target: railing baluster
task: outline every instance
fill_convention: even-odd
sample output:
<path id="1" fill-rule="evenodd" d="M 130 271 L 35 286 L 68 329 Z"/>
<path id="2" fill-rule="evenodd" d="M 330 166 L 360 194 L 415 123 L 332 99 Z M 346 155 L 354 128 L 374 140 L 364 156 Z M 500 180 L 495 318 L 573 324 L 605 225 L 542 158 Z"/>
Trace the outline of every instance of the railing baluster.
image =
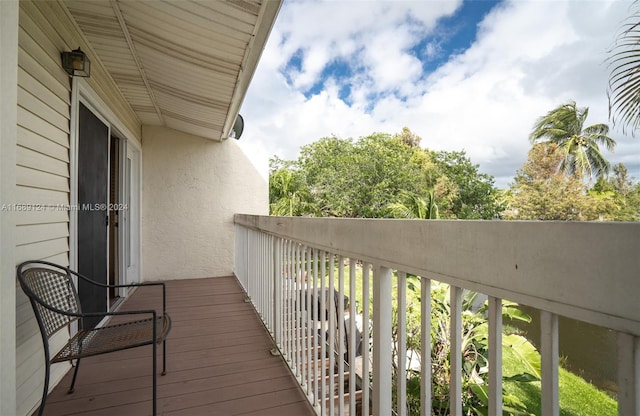
<path id="1" fill-rule="evenodd" d="M 335 335 L 337 327 L 336 318 L 336 304 L 334 278 L 334 264 L 335 256 L 330 253 L 329 260 L 329 274 L 328 278 L 329 282 L 329 292 L 330 300 L 328 333 L 329 331 L 329 393 L 327 397 L 329 401 L 330 416 L 335 416 L 335 403 L 334 396 L 336 392 L 335 389 Z"/>
<path id="2" fill-rule="evenodd" d="M 295 288 L 296 286 L 295 295 L 295 318 L 294 323 L 296 344 L 295 346 L 296 368 L 296 374 L 301 385 L 305 384 L 302 376 L 302 370 L 301 366 L 302 358 L 301 350 L 302 352 L 301 337 L 302 333 L 301 328 L 301 275 L 300 267 L 301 257 L 301 249 L 300 245 L 296 243 L 295 258 Z"/>
<path id="3" fill-rule="evenodd" d="M 370 348 L 370 300 L 369 296 L 370 290 L 370 274 L 371 264 L 366 262 L 363 266 L 363 290 L 362 294 L 363 300 L 363 355 L 363 376 L 362 374 L 363 382 L 363 399 L 362 406 L 363 410 L 362 414 L 368 416 L 370 407 Z"/>
<path id="4" fill-rule="evenodd" d="M 300 360 L 302 385 L 304 390 L 309 394 L 308 378 L 307 380 L 308 371 L 307 364 L 308 366 L 307 354 L 308 350 L 306 347 L 307 335 L 306 337 L 307 327 L 307 313 L 306 296 L 307 292 L 306 273 L 306 246 L 301 246 L 300 267 L 300 309 L 300 318 L 299 322 L 300 334 L 299 332 L 300 340 L 300 352 L 301 362 Z"/>
<path id="5" fill-rule="evenodd" d="M 275 264 L 276 260 L 275 253 L 275 242 L 278 238 L 274 236 L 268 236 L 265 247 L 267 252 L 268 267 L 266 269 L 267 279 L 265 279 L 265 284 L 267 285 L 268 293 L 268 297 L 267 310 L 270 316 L 270 319 L 272 331 L 274 337 L 277 330 L 277 324 L 279 320 L 276 317 L 276 294 L 278 286 L 274 284 L 276 272 Z"/>
<path id="6" fill-rule="evenodd" d="M 256 233 L 256 259 L 255 272 L 257 287 L 255 299 L 255 304 L 266 327 L 268 330 L 268 325 L 267 316 L 264 309 L 264 295 L 263 272 L 265 261 L 263 250 L 264 233 Z"/>
<path id="7" fill-rule="evenodd" d="M 350 257 L 349 264 L 349 300 L 349 338 L 348 342 L 349 368 L 349 415 L 356 415 L 356 374 L 355 370 L 356 350 L 356 260 Z"/>
<path id="8" fill-rule="evenodd" d="M 339 255 L 338 276 L 338 307 L 337 311 L 338 337 L 338 375 L 339 387 L 338 385 L 339 415 L 341 416 L 345 414 L 344 391 L 344 366 L 345 344 L 344 294 L 344 257 Z"/>
<path id="9" fill-rule="evenodd" d="M 617 339 L 618 387 L 618 413 L 620 416 L 640 414 L 640 337 L 635 337 L 625 333 L 617 332 Z"/>
<path id="10" fill-rule="evenodd" d="M 488 316 L 489 322 L 489 337 L 488 341 L 489 355 L 489 414 L 499 416 L 503 414 L 502 407 L 502 299 L 489 296 L 488 302 L 489 306 Z"/>
<path id="11" fill-rule="evenodd" d="M 431 382 L 432 378 L 431 345 L 431 280 L 423 277 L 421 280 L 421 389 L 421 416 L 430 416 L 432 411 L 432 390 Z"/>
<path id="12" fill-rule="evenodd" d="M 264 315 L 260 309 L 261 297 L 261 292 L 260 269 L 261 257 L 260 246 L 261 234 L 256 231 L 252 240 L 253 259 L 254 259 L 253 263 L 251 276 L 253 281 L 253 287 L 251 295 L 251 301 L 255 306 L 263 321 L 264 319 Z"/>
<path id="13" fill-rule="evenodd" d="M 374 416 L 389 416 L 392 411 L 392 397 L 391 392 L 392 386 L 391 367 L 392 307 L 392 300 L 391 296 L 392 286 L 392 274 L 389 268 L 378 266 L 375 270 L 374 274 L 373 295 L 374 299 L 373 340 L 373 404 Z"/>
<path id="14" fill-rule="evenodd" d="M 555 416 L 559 415 L 559 394 L 558 390 L 559 386 L 558 379 L 559 354 L 558 329 L 558 316 L 548 311 L 540 311 L 541 329 L 541 372 L 542 378 L 541 382 L 542 398 L 542 414 L 546 416 Z"/>
<path id="15" fill-rule="evenodd" d="M 274 273 L 273 264 L 274 260 L 273 253 L 274 248 L 272 242 L 273 237 L 265 234 L 265 239 L 263 247 L 266 259 L 265 266 L 263 266 L 264 277 L 263 280 L 263 284 L 265 288 L 265 302 L 264 307 L 268 317 L 270 330 L 272 334 L 275 334 L 275 324 L 273 311 L 275 302 L 273 290 L 274 285 L 272 284 L 273 280 L 273 271 Z"/>
<path id="16" fill-rule="evenodd" d="M 294 348 L 293 326 L 292 325 L 294 309 L 293 308 L 293 298 L 294 294 L 293 287 L 293 269 L 294 265 L 293 258 L 293 248 L 291 240 L 287 240 L 287 308 L 288 308 L 286 316 L 287 316 L 287 354 L 291 368 L 294 369 L 295 365 L 294 364 L 295 361 L 293 356 Z"/>
<path id="17" fill-rule="evenodd" d="M 306 252 L 306 263 L 305 261 L 306 268 L 305 291 L 305 317 L 306 339 L 306 361 L 307 383 L 307 394 L 313 394 L 312 373 L 312 353 L 311 348 L 312 344 L 311 335 L 311 294 L 310 281 L 312 280 L 311 269 L 311 248 L 307 247 Z"/>
<path id="18" fill-rule="evenodd" d="M 320 361 L 319 352 L 319 337 L 318 333 L 319 327 L 320 301 L 319 296 L 318 263 L 319 257 L 317 249 L 313 249 L 313 269 L 312 278 L 313 302 L 312 309 L 311 307 L 313 321 L 312 326 L 313 336 L 312 340 L 313 356 L 313 382 L 314 406 L 318 411 L 320 403 L 319 395 L 321 389 L 319 385 L 319 375 L 318 366 Z"/>
<path id="19" fill-rule="evenodd" d="M 320 319 L 321 321 L 319 337 L 320 337 L 320 366 L 321 388 L 320 396 L 321 416 L 326 416 L 327 412 L 327 391 L 326 366 L 327 342 L 326 338 L 327 330 L 327 296 L 325 280 L 326 276 L 326 263 L 327 257 L 325 251 L 320 251 L 320 300 L 319 311 L 321 311 Z"/>
<path id="20" fill-rule="evenodd" d="M 327 325 L 327 297 L 325 281 L 326 268 L 325 264 L 327 257 L 324 251 L 320 251 L 319 259 L 320 263 L 320 303 L 318 306 L 318 310 L 320 313 L 320 329 L 318 333 L 318 337 L 320 344 L 320 391 L 320 416 L 326 416 L 327 412 L 327 382 L 325 377 L 324 370 L 327 364 L 327 341 L 326 337 Z"/>
<path id="21" fill-rule="evenodd" d="M 287 355 L 290 366 L 293 370 L 294 366 L 294 358 L 292 352 L 294 351 L 293 346 L 293 329 L 292 325 L 293 309 L 293 269 L 292 246 L 292 242 L 287 239 L 287 268 L 286 275 L 287 283 L 286 281 L 287 289 L 287 305 L 286 322 L 287 328 L 286 332 L 287 336 Z"/>
<path id="22" fill-rule="evenodd" d="M 273 304 L 271 296 L 271 289 L 272 285 L 270 283 L 272 282 L 270 269 L 273 258 L 269 251 L 270 243 L 269 245 L 270 236 L 265 234 L 264 233 L 262 241 L 262 256 L 264 260 L 261 269 L 261 277 L 263 297 L 262 308 L 264 312 L 266 320 L 268 324 L 267 326 L 271 334 L 273 334 L 274 328 L 274 324 L 271 313 Z"/>
<path id="23" fill-rule="evenodd" d="M 450 407 L 452 416 L 462 416 L 462 289 L 455 286 L 450 286 L 450 362 Z"/>
<path id="24" fill-rule="evenodd" d="M 250 296 L 251 287 L 250 278 L 252 261 L 251 256 L 251 238 L 252 230 L 248 230 L 247 236 L 246 247 L 246 252 L 247 258 L 246 269 L 247 275 L 245 291 Z"/>
<path id="25" fill-rule="evenodd" d="M 274 298 L 274 311 L 273 313 L 275 321 L 275 340 L 278 348 L 282 348 L 283 344 L 282 341 L 282 322 L 283 306 L 282 302 L 283 296 L 283 288 L 282 284 L 283 280 L 282 262 L 282 240 L 277 237 L 273 237 L 273 252 L 274 262 L 273 260 L 274 268 L 273 280 Z"/>
<path id="26" fill-rule="evenodd" d="M 406 397 L 406 318 L 406 273 L 399 271 L 397 273 L 397 365 L 397 378 L 396 382 L 397 408 L 397 412 L 398 416 L 406 416 L 407 412 Z"/>

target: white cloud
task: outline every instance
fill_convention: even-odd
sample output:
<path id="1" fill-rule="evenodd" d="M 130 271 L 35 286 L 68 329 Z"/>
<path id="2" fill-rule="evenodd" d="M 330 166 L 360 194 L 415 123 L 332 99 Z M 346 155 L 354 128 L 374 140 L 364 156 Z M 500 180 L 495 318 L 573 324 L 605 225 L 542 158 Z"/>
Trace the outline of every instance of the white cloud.
<path id="1" fill-rule="evenodd" d="M 247 126 L 240 144 L 266 175 L 267 158 L 274 155 L 288 159 L 296 158 L 301 146 L 330 135 L 355 138 L 379 131 L 394 133 L 406 125 L 423 138 L 423 145 L 433 149 L 466 150 L 474 163 L 479 163 L 482 170 L 495 176 L 499 186 L 506 186 L 525 159 L 529 148 L 528 135 L 535 119 L 570 98 L 591 109 L 587 123 L 608 122 L 606 89 L 609 70 L 604 62 L 622 20 L 627 16 L 630 3 L 610 1 L 513 1 L 499 4 L 481 23 L 477 38 L 470 48 L 455 56 L 431 74 L 422 74 L 422 65 L 412 51 L 423 39 L 427 57 L 442 53 L 438 44 L 430 42 L 438 18 L 452 14 L 460 5 L 456 2 L 285 2 L 242 109 Z M 625 161 L 634 177 L 640 178 L 640 139 L 625 138 L 616 128 L 612 136 L 619 141 L 618 151 L 609 159 L 615 163 Z M 322 78 L 323 70 L 336 60 L 348 64 L 352 71 L 348 80 Z M 301 58 L 300 72 L 290 71 L 286 77 L 281 74 L 295 54 Z M 320 93 L 307 97 L 309 87 L 324 83 Z M 351 89 L 347 101 L 342 99 L 345 84 Z"/>

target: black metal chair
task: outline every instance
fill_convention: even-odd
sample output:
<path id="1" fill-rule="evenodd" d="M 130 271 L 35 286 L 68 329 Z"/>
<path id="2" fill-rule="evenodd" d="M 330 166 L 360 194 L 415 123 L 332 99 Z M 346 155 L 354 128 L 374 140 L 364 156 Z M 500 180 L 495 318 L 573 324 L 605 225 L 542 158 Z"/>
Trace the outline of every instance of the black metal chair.
<path id="1" fill-rule="evenodd" d="M 22 263 L 17 267 L 17 277 L 22 289 L 30 300 L 43 340 L 45 359 L 45 376 L 43 393 L 38 415 L 42 416 L 47 398 L 51 364 L 61 362 L 76 360 L 74 372 L 69 392 L 73 392 L 81 358 L 147 345 L 153 345 L 153 415 L 157 415 L 157 363 L 156 356 L 157 344 L 163 343 L 163 361 L 162 375 L 166 375 L 166 339 L 171 327 L 170 317 L 166 313 L 166 296 L 164 283 L 156 282 L 122 285 L 107 285 L 95 282 L 68 268 L 50 262 L 33 260 Z M 152 309 L 116 312 L 83 313 L 73 277 L 101 287 L 125 287 L 162 286 L 162 315 Z M 78 330 L 54 357 L 50 358 L 49 338 L 65 327 L 70 329 L 73 322 L 78 322 Z M 119 317 L 116 323 L 107 322 L 104 326 L 93 328 L 83 329 L 83 317 Z"/>

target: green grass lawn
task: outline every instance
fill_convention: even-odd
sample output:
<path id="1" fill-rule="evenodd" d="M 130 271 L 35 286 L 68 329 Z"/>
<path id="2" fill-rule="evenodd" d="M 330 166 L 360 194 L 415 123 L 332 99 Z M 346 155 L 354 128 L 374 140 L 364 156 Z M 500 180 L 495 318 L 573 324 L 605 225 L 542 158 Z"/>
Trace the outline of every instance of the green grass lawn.
<path id="1" fill-rule="evenodd" d="M 618 414 L 616 401 L 580 377 L 560 368 L 559 372 L 560 406 L 560 416 L 614 416 Z M 532 414 L 541 415 L 541 393 L 540 382 L 523 383 L 505 382 L 503 387 L 506 393 L 518 397 L 526 406 Z M 517 362 L 505 347 L 503 351 L 503 374 L 509 374 L 518 373 Z"/>

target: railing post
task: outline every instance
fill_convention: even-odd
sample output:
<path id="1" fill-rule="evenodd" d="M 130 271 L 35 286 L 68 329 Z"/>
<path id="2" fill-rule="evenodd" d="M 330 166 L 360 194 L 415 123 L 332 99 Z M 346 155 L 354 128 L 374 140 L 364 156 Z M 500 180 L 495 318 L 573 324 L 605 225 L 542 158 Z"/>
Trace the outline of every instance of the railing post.
<path id="1" fill-rule="evenodd" d="M 328 329 L 329 335 L 328 340 L 329 349 L 328 353 L 329 359 L 329 368 L 331 373 L 329 379 L 329 390 L 331 397 L 335 393 L 335 376 L 334 378 L 335 360 L 336 333 L 337 327 L 335 285 L 334 278 L 335 268 L 334 266 L 335 258 L 334 254 L 329 253 L 329 272 L 328 276 L 329 294 L 329 320 Z M 329 400 L 329 416 L 335 416 L 335 401 L 332 397 Z"/>
<path id="2" fill-rule="evenodd" d="M 373 406 L 374 416 L 389 416 L 392 412 L 392 397 L 391 393 L 392 383 L 391 367 L 392 347 L 392 274 L 390 269 L 385 267 L 379 267 L 375 269 L 373 286 L 374 307 L 373 338 Z"/>
<path id="3" fill-rule="evenodd" d="M 421 409 L 421 416 L 430 416 L 432 412 L 432 371 L 431 348 L 431 280 L 423 277 L 421 279 L 421 349 L 422 353 L 421 360 L 421 387 L 420 385 L 421 397 L 420 403 Z"/>
<path id="4" fill-rule="evenodd" d="M 450 391 L 449 396 L 450 402 L 451 416 L 462 416 L 462 321 L 462 289 L 455 286 L 450 286 Z"/>
<path id="5" fill-rule="evenodd" d="M 502 299 L 490 296 L 488 301 L 489 305 L 489 386 L 489 415 L 503 415 L 502 406 Z"/>
<path id="6" fill-rule="evenodd" d="M 558 377 L 559 355 L 558 330 L 558 316 L 550 312 L 541 310 L 540 312 L 541 328 L 541 368 L 542 414 L 545 416 L 559 416 L 559 381 Z"/>
<path id="7" fill-rule="evenodd" d="M 407 416 L 406 386 L 406 334 L 406 315 L 407 311 L 406 304 L 406 272 L 397 271 L 397 276 L 397 364 L 396 388 L 397 406 L 397 412 L 398 416 Z"/>
<path id="8" fill-rule="evenodd" d="M 355 415 L 356 413 L 356 338 L 356 260 L 350 257 L 349 264 L 349 324 L 348 350 L 349 358 L 349 396 L 350 400 L 349 415 Z"/>
<path id="9" fill-rule="evenodd" d="M 321 416 L 327 416 L 327 401 L 328 397 L 327 388 L 326 370 L 327 356 L 327 342 L 326 335 L 328 326 L 327 323 L 327 304 L 328 300 L 327 295 L 327 285 L 325 281 L 326 277 L 326 266 L 327 256 L 324 251 L 320 251 L 319 257 L 320 265 L 320 272 L 319 276 L 320 280 L 320 300 L 319 307 L 321 326 L 320 357 L 320 370 L 321 386 L 319 399 L 320 401 L 320 412 Z"/>
<path id="10" fill-rule="evenodd" d="M 337 364 L 339 377 L 338 390 L 338 415 L 341 416 L 345 415 L 345 408 L 344 387 L 342 382 L 344 374 L 344 356 L 346 351 L 345 344 L 345 327 L 344 304 L 344 257 L 339 255 L 338 276 L 338 298 L 337 319 L 338 329 L 337 327 L 338 343 L 338 360 Z"/>
<path id="11" fill-rule="evenodd" d="M 640 337 L 636 337 L 625 333 L 617 332 L 617 339 L 618 385 L 618 413 L 620 416 L 627 415 L 640 415 Z"/>
<path id="12" fill-rule="evenodd" d="M 370 300 L 369 296 L 370 292 L 370 277 L 371 263 L 364 263 L 363 268 L 363 341 L 363 383 L 362 387 L 363 391 L 362 412 L 363 415 L 369 415 L 370 399 L 370 324 Z"/>

